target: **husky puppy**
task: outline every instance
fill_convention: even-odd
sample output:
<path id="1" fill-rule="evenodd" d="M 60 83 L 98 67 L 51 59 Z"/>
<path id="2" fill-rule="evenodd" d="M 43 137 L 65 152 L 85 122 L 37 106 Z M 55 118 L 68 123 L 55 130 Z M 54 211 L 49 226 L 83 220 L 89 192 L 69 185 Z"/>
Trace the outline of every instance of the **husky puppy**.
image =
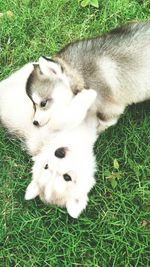
<path id="1" fill-rule="evenodd" d="M 32 122 L 35 112 L 33 103 L 26 93 L 26 86 L 27 80 L 32 71 L 36 68 L 36 63 L 29 63 L 24 66 L 19 70 L 14 73 L 6 79 L 0 82 L 0 120 L 4 126 L 8 129 L 8 131 L 18 138 L 24 141 L 24 143 L 28 151 L 32 156 L 38 153 L 45 142 L 46 142 L 55 136 L 56 132 L 52 131 L 53 127 L 58 130 L 65 128 L 70 128 L 73 126 L 80 124 L 86 115 L 87 112 L 95 100 L 96 96 L 96 92 L 93 90 L 84 90 L 70 101 L 68 107 L 66 102 L 60 106 L 57 100 L 54 95 L 55 100 L 52 106 L 53 112 L 51 123 L 39 128 L 35 127 L 35 126 Z M 82 107 L 76 112 L 78 106 Z"/>
<path id="2" fill-rule="evenodd" d="M 94 175 L 96 168 L 95 158 L 93 152 L 93 146 L 97 136 L 96 133 L 96 126 L 97 122 L 96 117 L 92 116 L 92 118 L 85 119 L 85 121 L 78 126 L 76 128 L 61 132 L 46 145 L 38 155 L 33 158 L 35 162 L 32 169 L 32 174 L 33 174 L 31 183 L 28 185 L 25 196 L 26 201 L 32 199 L 39 195 L 42 201 L 50 204 L 54 204 L 59 206 L 66 207 L 68 212 L 72 217 L 77 218 L 87 205 L 89 192 L 95 183 Z"/>
<path id="3" fill-rule="evenodd" d="M 42 125 L 48 122 L 52 115 L 52 104 L 55 100 L 53 95 L 57 94 L 58 106 L 68 103 L 72 97 L 84 88 L 87 89 L 91 88 L 97 91 L 97 98 L 91 110 L 99 117 L 99 131 L 103 130 L 109 126 L 115 124 L 127 105 L 143 101 L 150 98 L 150 22 L 142 22 L 138 23 L 131 23 L 111 31 L 99 37 L 77 41 L 66 46 L 51 59 L 39 58 L 39 66 L 33 70 L 28 80 L 27 87 L 27 91 L 30 97 L 35 103 L 37 112 L 35 113 L 34 120 L 35 124 Z"/>
<path id="4" fill-rule="evenodd" d="M 70 127 L 74 127 L 81 123 L 81 122 L 85 117 L 89 107 L 88 101 L 91 103 L 91 98 L 95 99 L 95 95 L 94 90 L 90 89 L 91 93 L 87 94 L 87 90 L 83 88 L 82 92 L 78 95 L 74 97 L 73 93 L 70 89 L 68 82 L 63 87 L 63 80 L 65 83 L 65 76 L 64 78 L 60 71 L 60 78 L 57 82 L 53 84 L 54 86 L 53 90 L 50 93 L 49 88 L 49 79 L 54 75 L 57 70 L 54 69 L 56 64 L 50 61 L 51 66 L 47 65 L 47 60 L 40 58 L 39 60 L 39 64 L 34 65 L 34 69 L 29 78 L 27 82 L 26 89 L 28 95 L 34 103 L 35 110 L 35 114 L 33 120 L 33 124 L 37 126 L 42 126 L 48 123 L 48 121 L 51 126 L 51 130 L 59 130 L 62 128 Z M 53 72 L 50 74 L 49 72 Z M 86 98 L 84 101 L 84 97 Z M 58 70 L 59 73 L 59 67 Z"/>

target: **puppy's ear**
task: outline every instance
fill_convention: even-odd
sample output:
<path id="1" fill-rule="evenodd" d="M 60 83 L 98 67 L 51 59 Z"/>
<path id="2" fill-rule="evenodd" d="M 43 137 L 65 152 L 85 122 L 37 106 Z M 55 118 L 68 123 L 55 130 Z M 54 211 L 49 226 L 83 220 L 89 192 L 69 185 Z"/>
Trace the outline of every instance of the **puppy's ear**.
<path id="1" fill-rule="evenodd" d="M 49 58 L 44 57 L 40 57 L 39 60 L 39 66 L 42 73 L 47 76 L 55 75 L 59 76 L 62 72 L 61 66 L 59 65 L 60 64 L 54 61 Z"/>
<path id="2" fill-rule="evenodd" d="M 67 210 L 70 216 L 74 218 L 78 218 L 81 213 L 86 207 L 88 200 L 88 199 L 87 195 L 84 196 L 75 198 L 68 201 L 66 205 Z"/>
<path id="3" fill-rule="evenodd" d="M 33 181 L 31 181 L 31 182 L 28 186 L 26 190 L 25 196 L 25 200 L 29 200 L 33 199 L 37 196 L 39 195 L 39 189 L 37 184 Z"/>

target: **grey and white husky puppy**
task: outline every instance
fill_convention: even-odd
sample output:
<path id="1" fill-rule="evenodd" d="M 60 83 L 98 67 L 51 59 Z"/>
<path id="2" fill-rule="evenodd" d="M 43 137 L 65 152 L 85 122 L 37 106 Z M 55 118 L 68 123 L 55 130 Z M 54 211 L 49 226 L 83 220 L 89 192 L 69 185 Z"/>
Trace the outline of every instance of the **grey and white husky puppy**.
<path id="1" fill-rule="evenodd" d="M 58 99 L 58 112 L 59 106 L 68 103 L 73 96 L 82 90 L 91 88 L 97 91 L 97 98 L 91 109 L 99 118 L 99 129 L 100 131 L 111 125 L 115 124 L 127 105 L 143 101 L 150 98 L 150 22 L 141 22 L 139 23 L 131 23 L 111 31 L 99 37 L 77 41 L 66 46 L 51 59 L 43 57 L 39 58 L 39 65 L 36 66 L 30 76 L 27 83 L 27 93 L 35 104 L 36 110 L 34 118 L 34 124 L 42 126 L 52 119 L 53 115 L 52 105 L 55 101 L 54 96 Z"/>

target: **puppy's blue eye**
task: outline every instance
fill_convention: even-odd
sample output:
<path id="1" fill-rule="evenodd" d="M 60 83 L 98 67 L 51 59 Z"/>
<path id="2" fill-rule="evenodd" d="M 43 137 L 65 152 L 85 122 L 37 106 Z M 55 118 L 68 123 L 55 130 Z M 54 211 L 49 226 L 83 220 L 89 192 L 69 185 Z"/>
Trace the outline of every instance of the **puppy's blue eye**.
<path id="1" fill-rule="evenodd" d="M 44 100 L 42 101 L 41 101 L 40 105 L 41 107 L 45 107 L 47 103 L 48 100 Z"/>
<path id="2" fill-rule="evenodd" d="M 64 173 L 63 177 L 66 182 L 67 182 L 72 180 L 70 176 L 71 175 L 65 174 Z"/>

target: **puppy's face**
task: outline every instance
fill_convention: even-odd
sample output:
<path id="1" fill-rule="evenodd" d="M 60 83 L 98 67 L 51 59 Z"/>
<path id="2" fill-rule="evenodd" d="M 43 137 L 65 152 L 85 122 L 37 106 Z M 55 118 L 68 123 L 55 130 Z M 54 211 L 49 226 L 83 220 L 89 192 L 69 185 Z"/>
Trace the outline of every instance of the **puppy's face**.
<path id="1" fill-rule="evenodd" d="M 40 154 L 34 158 L 35 162 L 32 170 L 33 176 L 32 181 L 27 188 L 25 198 L 26 200 L 32 199 L 39 195 L 42 200 L 47 203 L 54 204 L 61 206 L 66 207 L 68 212 L 72 217 L 77 218 L 80 214 L 85 208 L 87 204 L 88 198 L 88 193 L 95 183 L 94 176 L 95 167 L 93 164 L 85 165 L 83 161 L 76 155 L 66 147 L 55 150 L 51 149 L 51 151 L 45 150 Z"/>
<path id="2" fill-rule="evenodd" d="M 60 64 L 54 61 L 41 57 L 38 63 L 34 65 L 34 69 L 29 78 L 26 85 L 26 90 L 28 95 L 34 103 L 35 110 L 35 114 L 33 120 L 33 124 L 37 126 L 42 126 L 46 124 L 49 120 L 52 115 L 61 110 L 61 108 L 68 104 L 73 97 L 73 93 L 70 88 L 68 80 Z"/>

